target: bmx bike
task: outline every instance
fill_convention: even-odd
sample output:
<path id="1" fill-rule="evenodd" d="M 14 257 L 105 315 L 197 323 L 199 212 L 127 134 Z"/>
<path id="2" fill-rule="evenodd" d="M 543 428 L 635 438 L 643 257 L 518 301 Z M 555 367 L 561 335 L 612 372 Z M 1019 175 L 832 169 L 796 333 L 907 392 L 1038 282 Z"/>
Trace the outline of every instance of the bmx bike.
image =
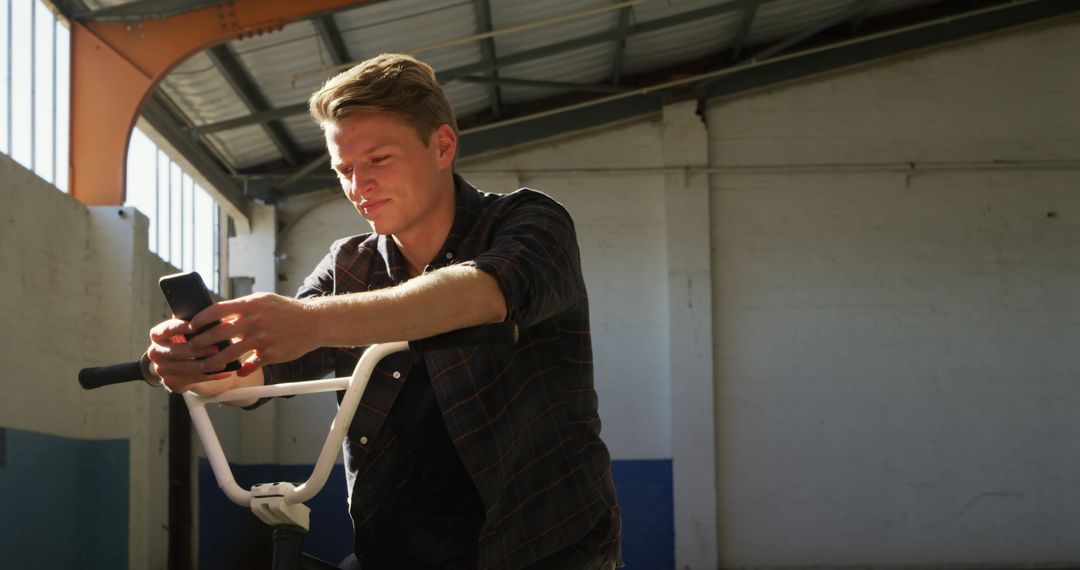
<path id="1" fill-rule="evenodd" d="M 273 570 L 312 570 L 335 569 L 339 567 L 302 552 L 304 537 L 310 529 L 310 508 L 303 504 L 320 492 L 327 480 L 372 373 L 379 362 L 388 355 L 404 351 L 422 352 L 488 344 L 517 343 L 518 329 L 514 323 L 497 323 L 458 330 L 419 340 L 383 343 L 369 346 L 361 356 L 351 377 L 285 383 L 232 389 L 213 397 L 203 397 L 187 391 L 183 397 L 218 484 L 227 497 L 239 506 L 249 508 L 262 521 L 273 528 Z M 259 398 L 312 394 L 332 391 L 345 391 L 309 479 L 302 483 L 280 482 L 255 484 L 249 489 L 243 489 L 236 482 L 216 432 L 206 410 L 206 405 Z M 152 385 L 160 385 L 151 371 L 148 358 L 144 355 L 139 361 L 84 369 L 79 372 L 79 383 L 87 390 L 124 382 L 142 380 Z"/>

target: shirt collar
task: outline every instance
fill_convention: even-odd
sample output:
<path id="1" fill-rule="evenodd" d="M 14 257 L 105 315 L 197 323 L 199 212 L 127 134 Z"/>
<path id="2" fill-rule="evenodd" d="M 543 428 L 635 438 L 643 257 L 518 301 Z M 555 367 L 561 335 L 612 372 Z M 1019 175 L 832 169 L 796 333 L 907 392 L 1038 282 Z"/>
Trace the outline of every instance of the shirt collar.
<path id="1" fill-rule="evenodd" d="M 424 273 L 455 263 L 458 255 L 458 247 L 461 242 L 470 232 L 478 219 L 481 208 L 480 204 L 483 194 L 457 174 L 454 173 L 455 199 L 455 214 L 452 226 L 445 242 L 436 255 L 424 269 Z M 386 269 L 391 282 L 396 285 L 407 280 L 409 276 L 406 261 L 391 236 L 379 234 L 378 239 L 378 250 L 386 265 Z"/>

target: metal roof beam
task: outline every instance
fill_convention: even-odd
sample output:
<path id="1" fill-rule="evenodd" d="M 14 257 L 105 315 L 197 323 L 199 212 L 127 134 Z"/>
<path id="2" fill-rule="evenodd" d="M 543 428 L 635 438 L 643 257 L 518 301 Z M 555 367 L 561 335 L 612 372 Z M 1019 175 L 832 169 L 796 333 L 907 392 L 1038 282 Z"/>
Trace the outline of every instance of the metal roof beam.
<path id="1" fill-rule="evenodd" d="M 474 0 L 474 6 L 478 27 L 478 33 L 485 34 L 493 30 L 491 11 L 489 0 Z M 495 42 L 493 37 L 488 37 L 480 41 L 480 45 L 484 62 L 494 67 L 488 72 L 490 78 L 498 78 L 498 60 L 496 54 Z M 501 90 L 498 83 L 489 83 L 488 87 L 489 99 L 494 118 L 500 118 L 502 114 L 501 108 L 502 102 Z"/>
<path id="2" fill-rule="evenodd" d="M 608 103 L 570 109 L 534 119 L 519 121 L 480 130 L 464 131 L 460 137 L 458 158 L 462 159 L 501 149 L 517 146 L 588 128 L 658 112 L 662 109 L 662 96 L 656 93 L 634 95 Z"/>
<path id="3" fill-rule="evenodd" d="M 140 110 L 142 118 L 175 149 L 203 176 L 222 198 L 246 219 L 250 210 L 251 200 L 244 194 L 243 190 L 222 167 L 220 162 L 214 159 L 204 146 L 190 136 L 182 127 L 186 122 L 180 114 L 171 110 L 171 105 L 165 97 L 159 93 L 155 93 L 146 100 Z"/>
<path id="4" fill-rule="evenodd" d="M 190 131 L 197 135 L 204 135 L 213 133 L 276 120 L 286 117 L 306 113 L 309 105 L 305 102 L 255 113 L 251 115 L 239 117 L 201 126 L 191 127 Z"/>
<path id="5" fill-rule="evenodd" d="M 318 169 L 323 166 L 329 164 L 330 160 L 329 154 L 325 152 L 313 159 L 293 173 L 287 176 L 276 188 L 279 191 L 283 191 L 308 177 Z"/>
<path id="6" fill-rule="evenodd" d="M 619 85 L 623 71 L 625 57 L 626 37 L 621 37 L 616 42 L 613 56 L 611 78 L 612 85 Z M 620 9 L 617 29 L 620 34 L 625 34 L 630 21 L 633 7 L 629 6 Z"/>
<path id="7" fill-rule="evenodd" d="M 792 54 L 773 61 L 763 61 L 729 70 L 721 69 L 708 73 L 693 84 L 705 88 L 699 93 L 708 98 L 728 97 L 778 84 L 819 75 L 906 53 L 915 52 L 974 37 L 1061 16 L 1080 14 L 1080 3 L 1073 0 L 1036 0 L 1028 3 L 1003 5 L 993 9 L 946 17 L 924 26 L 915 26 L 892 32 L 885 32 L 832 47 L 826 46 L 800 54 Z M 622 96 L 606 97 L 597 102 L 544 112 L 462 132 L 460 138 L 458 159 L 464 159 L 590 128 L 661 112 L 663 103 L 662 92 L 637 89 Z M 289 196 L 329 188 L 331 174 L 311 176 L 292 187 Z"/>
<path id="8" fill-rule="evenodd" d="M 82 22 L 141 21 L 166 18 L 205 8 L 225 4 L 231 0 L 136 0 L 131 2 L 109 6 L 95 10 L 75 7 L 68 16 Z"/>
<path id="9" fill-rule="evenodd" d="M 313 18 L 312 22 L 323 43 L 327 49 L 331 59 L 332 65 L 337 66 L 353 61 L 344 42 L 333 15 L 324 15 Z"/>
<path id="10" fill-rule="evenodd" d="M 756 53 L 748 59 L 760 61 L 782 52 L 788 48 L 839 24 L 857 17 L 864 12 L 864 6 L 867 0 L 862 0 L 852 7 L 838 15 L 828 19 L 821 23 L 792 36 Z"/>
<path id="11" fill-rule="evenodd" d="M 655 31 L 668 27 L 687 23 L 733 11 L 742 10 L 751 5 L 758 5 L 779 0 L 735 0 L 730 2 L 633 25 L 628 24 L 625 30 L 613 30 L 527 51 L 500 57 L 497 62 L 491 63 L 486 61 L 450 69 L 437 74 L 440 82 L 445 84 L 450 81 L 508 66 L 558 54 L 601 43 L 622 40 L 636 35 Z M 246 116 L 197 127 L 193 132 L 204 134 L 237 128 L 306 112 L 307 108 L 305 103 L 255 113 Z"/>
<path id="12" fill-rule="evenodd" d="M 211 60 L 228 82 L 250 112 L 255 113 L 271 110 L 271 106 L 239 60 L 227 45 L 221 45 L 208 49 L 207 53 Z M 296 145 L 282 125 L 275 120 L 262 125 L 267 135 L 278 149 L 289 164 L 298 164 L 300 153 Z"/>
<path id="13" fill-rule="evenodd" d="M 625 30 L 610 30 L 504 56 L 494 65 L 483 62 L 465 65 L 437 73 L 440 83 L 447 83 L 464 76 L 487 71 L 491 69 L 552 56 L 603 43 L 615 41 L 679 25 L 698 21 L 726 13 L 745 9 L 750 4 L 763 4 L 779 0 L 735 0 L 726 3 L 694 10 L 683 13 L 636 24 L 628 24 Z"/>
<path id="14" fill-rule="evenodd" d="M 332 190 L 341 193 L 340 183 L 336 176 L 316 172 L 297 179 L 290 184 L 287 191 L 282 191 L 280 187 L 289 175 L 237 175 L 237 180 L 242 180 L 251 195 L 270 204 L 274 204 L 292 197 L 318 191 Z"/>
<path id="15" fill-rule="evenodd" d="M 724 4 L 627 27 L 625 31 L 614 30 L 539 49 L 503 57 L 498 62 L 499 67 L 574 49 L 602 41 L 610 41 L 735 10 L 748 10 L 776 0 L 744 0 Z M 989 12 L 966 17 L 962 13 L 947 19 L 966 21 L 964 29 L 980 25 L 984 22 L 1002 20 L 993 25 L 1003 28 L 1064 13 L 1080 10 L 1080 3 L 1069 0 L 1037 0 L 1030 2 L 1004 5 Z M 202 134 L 239 127 L 306 111 L 306 105 L 298 104 L 192 129 Z M 448 70 L 439 76 L 441 80 L 462 79 L 480 81 L 472 74 L 488 70 L 483 63 Z M 901 46 L 894 49 L 895 53 L 902 53 L 914 48 L 903 47 L 904 40 L 895 38 L 909 38 L 914 32 L 900 32 L 896 34 L 883 36 L 889 40 L 873 39 L 874 45 Z M 935 36 L 947 36 L 946 24 L 935 24 L 916 36 L 928 45 L 936 44 Z M 795 37 L 766 49 L 775 52 L 777 48 L 784 49 L 807 38 Z M 838 48 L 827 52 L 847 54 L 852 50 L 858 50 L 868 42 L 856 42 L 853 48 Z M 777 76 L 803 75 L 789 71 Z M 971 32 L 967 34 L 957 34 L 958 37 L 966 37 L 980 32 Z M 851 18 L 847 13 L 857 13 L 858 9 L 844 13 L 845 19 Z M 716 95 L 714 85 L 709 92 Z M 755 59 L 761 60 L 761 54 L 756 54 Z M 795 61 L 802 61 L 802 57 L 796 57 Z M 824 29 L 836 23 L 832 21 Z M 615 102 L 605 104 L 620 105 Z M 477 140 L 484 137 L 471 137 Z M 877 57 L 886 57 L 889 53 Z M 866 62 L 872 58 L 863 58 Z"/>
<path id="16" fill-rule="evenodd" d="M 823 46 L 802 54 L 795 53 L 772 62 L 764 60 L 757 65 L 709 79 L 707 93 L 708 97 L 723 97 L 774 84 L 816 75 L 939 46 L 1041 21 L 1080 13 L 1080 2 L 1068 0 L 1035 0 L 1027 2 L 1003 4 L 987 9 L 973 10 L 898 30 L 881 32 L 865 38 L 846 41 L 837 47 Z"/>
<path id="17" fill-rule="evenodd" d="M 868 13 L 877 2 L 877 0 L 859 0 L 859 3 L 857 7 L 857 14 L 854 18 L 849 28 L 849 33 L 853 35 L 857 33 Z"/>
<path id="18" fill-rule="evenodd" d="M 1080 3 L 1073 0 L 1037 0 L 1032 2 L 1002 5 L 994 9 L 942 18 L 926 26 L 916 26 L 893 32 L 884 32 L 861 40 L 849 41 L 839 46 L 818 48 L 803 54 L 792 54 L 776 61 L 766 61 L 696 82 L 705 88 L 703 95 L 708 98 L 728 97 L 778 84 L 819 75 L 907 53 L 915 52 L 1003 30 L 1062 16 L 1080 14 Z M 520 145 L 579 130 L 659 112 L 662 108 L 661 93 L 638 90 L 620 98 L 610 97 L 588 106 L 576 105 L 565 110 L 542 113 L 533 118 L 526 117 L 462 133 L 460 145 L 459 159 Z"/>
<path id="19" fill-rule="evenodd" d="M 735 40 L 733 44 L 731 55 L 731 60 L 737 60 L 742 50 L 749 35 L 753 20 L 755 19 L 759 5 L 758 3 L 753 3 L 746 8 L 741 19 Z"/>
<path id="20" fill-rule="evenodd" d="M 621 93 L 633 89 L 627 86 L 604 84 L 588 84 L 568 82 L 522 79 L 505 77 L 466 76 L 458 79 L 463 82 L 492 85 L 503 85 L 534 88 L 544 88 L 585 92 L 608 93 Z"/>

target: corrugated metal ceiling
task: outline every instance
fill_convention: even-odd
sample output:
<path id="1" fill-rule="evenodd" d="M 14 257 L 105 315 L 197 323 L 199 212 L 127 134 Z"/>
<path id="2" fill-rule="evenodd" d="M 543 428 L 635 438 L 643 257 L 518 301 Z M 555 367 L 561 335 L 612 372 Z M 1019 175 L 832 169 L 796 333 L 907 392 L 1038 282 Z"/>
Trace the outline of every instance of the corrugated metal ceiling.
<path id="1" fill-rule="evenodd" d="M 783 41 L 804 36 L 820 44 L 823 30 L 834 42 L 857 36 L 864 20 L 883 21 L 895 16 L 904 23 L 918 20 L 921 9 L 929 19 L 940 5 L 956 5 L 958 0 L 382 0 L 287 25 L 279 31 L 230 42 L 224 53 L 233 57 L 270 109 L 252 109 L 237 93 L 237 78 L 228 78 L 219 58 L 200 52 L 174 69 L 159 87 L 228 171 L 287 175 L 290 167 L 284 164 L 281 137 L 298 150 L 304 163 L 324 152 L 321 132 L 302 110 L 307 97 L 332 73 L 325 71 L 341 57 L 357 61 L 385 52 L 413 53 L 436 69 L 464 127 L 484 126 L 554 108 L 737 64 Z M 221 3 L 204 0 L 82 0 L 87 13 L 127 8 L 162 12 Z M 272 110 L 279 138 L 252 114 Z M 347 53 L 335 54 L 325 30 L 337 30 Z M 486 7 L 490 14 L 492 39 L 476 36 L 485 29 L 481 16 Z M 485 60 L 485 43 L 493 45 L 495 61 Z M 474 66 L 474 72 L 460 73 L 462 66 Z M 229 129 L 217 124 L 233 119 Z M 790 42 L 798 49 L 807 42 Z"/>

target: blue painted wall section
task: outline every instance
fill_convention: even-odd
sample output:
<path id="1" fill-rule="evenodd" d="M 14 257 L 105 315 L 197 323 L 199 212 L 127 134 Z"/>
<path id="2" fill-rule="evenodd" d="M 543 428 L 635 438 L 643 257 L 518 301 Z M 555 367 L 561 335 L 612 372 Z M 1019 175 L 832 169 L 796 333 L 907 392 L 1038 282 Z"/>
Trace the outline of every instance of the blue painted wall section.
<path id="1" fill-rule="evenodd" d="M 672 461 L 668 459 L 655 460 L 613 460 L 613 476 L 623 521 L 623 554 L 628 570 L 673 570 L 675 566 L 674 557 L 674 525 L 672 471 Z"/>
<path id="2" fill-rule="evenodd" d="M 90 570 L 124 568 L 128 567 L 129 485 L 129 440 L 82 440 L 4 428 L 4 457 L 0 467 L 0 548 L 4 568 L 77 568 Z"/>
<path id="3" fill-rule="evenodd" d="M 674 566 L 674 542 L 672 464 L 671 459 L 613 461 L 613 475 L 623 516 L 623 554 L 628 570 L 672 570 Z M 271 530 L 248 510 L 228 501 L 218 487 L 208 462 L 203 458 L 199 464 L 199 567 L 203 570 L 211 570 L 269 566 L 271 555 Z M 306 504 L 312 509 L 312 530 L 305 543 L 305 551 L 330 562 L 338 562 L 352 551 L 352 524 L 347 514 L 344 470 L 336 465 L 322 493 Z M 313 466 L 234 465 L 234 476 L 241 487 L 248 488 L 253 484 L 282 481 L 302 482 L 310 475 Z"/>

